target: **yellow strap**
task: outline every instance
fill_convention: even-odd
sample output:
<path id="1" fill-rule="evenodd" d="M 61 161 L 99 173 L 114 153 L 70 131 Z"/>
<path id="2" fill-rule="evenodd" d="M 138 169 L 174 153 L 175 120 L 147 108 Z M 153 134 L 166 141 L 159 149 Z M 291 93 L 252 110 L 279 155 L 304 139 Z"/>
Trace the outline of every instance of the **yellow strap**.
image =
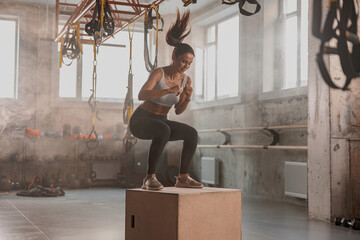
<path id="1" fill-rule="evenodd" d="M 94 60 L 95 62 L 96 60 L 96 46 L 95 41 L 94 39 L 93 46 Z"/>
<path id="2" fill-rule="evenodd" d="M 129 25 L 131 24 L 128 24 L 129 42 L 130 42 L 130 55 L 129 60 L 132 61 L 132 42 L 134 33 L 134 29 L 135 23 L 134 21 L 132 29 L 132 33 L 131 34 Z"/>
<path id="3" fill-rule="evenodd" d="M 103 23 L 104 9 L 105 1 L 107 0 L 102 0 L 101 5 L 101 29 L 103 29 Z"/>
<path id="4" fill-rule="evenodd" d="M 148 10 L 146 7 L 145 11 L 145 15 L 144 22 L 146 25 L 148 21 Z"/>
<path id="5" fill-rule="evenodd" d="M 65 38 L 61 37 L 61 44 L 60 49 L 59 64 L 59 68 L 63 67 L 62 66 L 63 57 L 62 50 L 64 43 L 64 39 Z"/>
<path id="6" fill-rule="evenodd" d="M 128 124 L 130 121 L 130 119 L 132 115 L 133 111 L 133 104 L 131 104 L 129 109 L 128 110 Z"/>
<path id="7" fill-rule="evenodd" d="M 78 22 L 76 26 L 76 36 L 80 50 L 81 50 L 81 54 L 83 54 L 83 52 L 80 36 L 80 23 Z"/>
<path id="8" fill-rule="evenodd" d="M 158 49 L 158 21 L 159 15 L 157 6 L 156 6 L 154 2 L 151 7 L 155 10 L 156 14 L 156 52 Z"/>

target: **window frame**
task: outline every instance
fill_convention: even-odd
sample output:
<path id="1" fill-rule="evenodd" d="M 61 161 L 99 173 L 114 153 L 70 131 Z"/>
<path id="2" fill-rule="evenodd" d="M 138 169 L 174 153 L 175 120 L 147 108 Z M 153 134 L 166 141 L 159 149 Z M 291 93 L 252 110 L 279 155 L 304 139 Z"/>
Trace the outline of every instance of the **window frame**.
<path id="1" fill-rule="evenodd" d="M 17 16 L 5 15 L 1 15 L 0 13 L 0 20 L 6 21 L 10 21 L 15 22 L 15 49 L 14 70 L 14 86 L 13 91 L 14 97 L 8 98 L 10 97 L 0 97 L 0 101 L 3 102 L 7 102 L 18 101 L 19 99 L 19 50 L 20 30 L 20 18 Z"/>
<path id="2" fill-rule="evenodd" d="M 217 72 L 218 50 L 218 25 L 223 22 L 228 20 L 238 15 L 239 27 L 239 34 L 238 51 L 239 61 L 238 63 L 241 67 L 241 36 L 240 31 L 241 23 L 240 14 L 237 8 L 236 11 L 232 11 L 225 14 L 221 17 L 212 22 L 200 26 L 203 31 L 203 42 L 202 46 L 196 47 L 202 49 L 203 53 L 203 59 L 202 80 L 202 95 L 197 95 L 191 103 L 191 109 L 195 110 L 210 107 L 220 106 L 224 105 L 239 104 L 241 101 L 241 70 L 239 66 L 238 70 L 238 91 L 237 96 L 225 97 L 227 96 L 218 96 L 218 79 Z M 215 67 L 215 87 L 215 98 L 211 100 L 207 100 L 208 96 L 207 87 L 208 87 L 207 76 L 207 50 L 210 46 L 215 46 L 215 54 L 216 58 Z M 214 42 L 208 43 L 208 30 L 215 25 L 215 38 Z M 198 81 L 197 78 L 193 80 Z M 196 92 L 195 88 L 193 92 Z"/>
<path id="3" fill-rule="evenodd" d="M 284 13 L 285 2 L 286 0 L 278 0 L 278 20 L 282 21 L 284 31 L 284 35 L 283 39 L 285 40 L 286 35 L 285 30 L 286 20 L 292 17 L 297 17 L 297 28 L 298 32 L 297 37 L 297 70 L 296 87 L 292 88 L 283 88 L 287 83 L 288 79 L 285 79 L 286 74 L 285 69 L 285 64 L 283 70 L 283 79 L 280 88 L 278 82 L 273 82 L 273 90 L 271 91 L 264 92 L 263 86 L 264 82 L 264 78 L 262 79 L 261 86 L 259 89 L 259 100 L 261 101 L 279 99 L 283 98 L 287 98 L 302 97 L 307 96 L 308 84 L 308 77 L 305 86 L 301 85 L 302 81 L 301 76 L 302 48 L 302 24 L 302 0 L 297 0 L 297 10 L 289 13 Z M 283 54 L 286 55 L 286 50 L 284 50 Z M 309 32 L 309 26 L 306 31 Z"/>

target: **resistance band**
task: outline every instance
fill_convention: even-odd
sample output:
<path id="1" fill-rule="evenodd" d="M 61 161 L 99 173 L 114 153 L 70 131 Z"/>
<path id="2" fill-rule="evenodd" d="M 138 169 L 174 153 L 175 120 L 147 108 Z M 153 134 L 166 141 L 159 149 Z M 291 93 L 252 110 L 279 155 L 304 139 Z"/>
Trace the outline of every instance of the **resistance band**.
<path id="1" fill-rule="evenodd" d="M 132 33 L 130 30 L 130 28 L 128 24 L 129 40 L 130 51 L 129 58 L 129 62 L 128 81 L 127 92 L 126 97 L 124 103 L 123 114 L 123 118 L 124 124 L 127 124 L 127 130 L 125 136 L 123 140 L 124 148 L 126 154 L 130 151 L 133 145 L 136 144 L 137 140 L 136 138 L 132 136 L 129 126 L 129 122 L 132 115 L 134 106 L 133 99 L 133 82 L 132 61 L 132 43 L 135 23 L 133 23 Z"/>

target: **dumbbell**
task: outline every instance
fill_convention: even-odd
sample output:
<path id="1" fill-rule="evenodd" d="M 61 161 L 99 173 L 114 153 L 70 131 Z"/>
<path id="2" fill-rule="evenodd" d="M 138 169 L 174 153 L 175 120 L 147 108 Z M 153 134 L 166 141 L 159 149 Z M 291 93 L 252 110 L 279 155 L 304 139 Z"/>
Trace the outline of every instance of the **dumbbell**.
<path id="1" fill-rule="evenodd" d="M 350 227 L 355 230 L 360 230 L 360 218 L 354 218 L 354 219 L 350 221 L 352 222 L 349 222 Z"/>
<path id="2" fill-rule="evenodd" d="M 351 219 L 349 219 L 342 217 L 335 217 L 334 220 L 335 225 L 339 226 L 350 227 L 350 224 L 349 224 L 351 221 Z"/>

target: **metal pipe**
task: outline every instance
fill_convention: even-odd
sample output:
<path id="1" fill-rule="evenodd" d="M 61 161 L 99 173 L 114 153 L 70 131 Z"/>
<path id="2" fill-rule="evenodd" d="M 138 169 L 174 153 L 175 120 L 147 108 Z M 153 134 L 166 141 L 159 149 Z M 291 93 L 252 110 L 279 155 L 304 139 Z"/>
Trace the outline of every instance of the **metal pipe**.
<path id="1" fill-rule="evenodd" d="M 307 125 L 286 125 L 284 126 L 276 126 L 260 127 L 256 127 L 238 128 L 228 128 L 216 129 L 198 130 L 197 129 L 198 133 L 216 132 L 220 132 L 239 131 L 245 131 L 256 130 L 273 129 L 273 130 L 280 129 L 294 129 L 307 128 Z"/>
<path id="2" fill-rule="evenodd" d="M 267 145 L 199 145 L 196 147 L 201 148 L 224 148 L 231 149 L 235 148 L 246 149 L 273 149 L 292 150 L 307 150 L 308 148 L 308 146 L 283 146 L 275 145 L 277 146 Z"/>

